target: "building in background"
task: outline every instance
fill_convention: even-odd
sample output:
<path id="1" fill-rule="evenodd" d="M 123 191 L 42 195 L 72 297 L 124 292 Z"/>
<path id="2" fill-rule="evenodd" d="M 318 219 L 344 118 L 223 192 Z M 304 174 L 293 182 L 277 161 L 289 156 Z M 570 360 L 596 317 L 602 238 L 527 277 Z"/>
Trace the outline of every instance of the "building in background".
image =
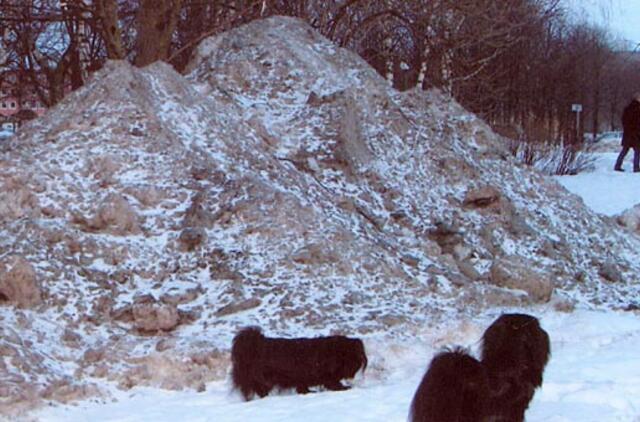
<path id="1" fill-rule="evenodd" d="M 39 99 L 35 89 L 25 84 L 19 84 L 15 74 L 9 72 L 0 73 L 0 131 L 15 133 L 22 124 L 27 121 L 40 116 L 45 113 L 46 108 Z"/>

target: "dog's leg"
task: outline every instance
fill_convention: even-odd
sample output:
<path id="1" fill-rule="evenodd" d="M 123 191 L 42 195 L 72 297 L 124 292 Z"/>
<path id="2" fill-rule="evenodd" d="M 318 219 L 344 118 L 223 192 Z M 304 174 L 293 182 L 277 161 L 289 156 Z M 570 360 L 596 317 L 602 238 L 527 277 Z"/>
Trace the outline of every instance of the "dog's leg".
<path id="1" fill-rule="evenodd" d="M 269 393 L 271 389 L 271 387 L 267 385 L 261 384 L 257 384 L 255 387 L 255 391 L 258 395 L 258 396 L 262 398 L 266 397 Z"/>
<path id="2" fill-rule="evenodd" d="M 333 391 L 342 391 L 350 389 L 351 387 L 343 385 L 338 379 L 337 381 L 333 381 L 329 383 L 324 384 L 325 388 L 326 388 Z"/>
<path id="3" fill-rule="evenodd" d="M 306 394 L 310 393 L 310 391 L 306 385 L 301 385 L 296 387 L 296 390 L 298 394 Z"/>

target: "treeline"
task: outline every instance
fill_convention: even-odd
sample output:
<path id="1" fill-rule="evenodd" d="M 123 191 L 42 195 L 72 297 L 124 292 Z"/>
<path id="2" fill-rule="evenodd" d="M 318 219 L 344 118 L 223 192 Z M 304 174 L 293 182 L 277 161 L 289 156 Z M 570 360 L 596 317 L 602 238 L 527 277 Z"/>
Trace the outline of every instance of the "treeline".
<path id="1" fill-rule="evenodd" d="M 452 95 L 465 106 L 483 117 L 505 134 L 528 141 L 576 142 L 584 132 L 618 129 L 620 110 L 634 91 L 640 90 L 637 55 L 615 41 L 606 30 L 584 23 L 572 23 L 570 15 L 557 0 L 301 0 L 0 0 L 0 34 L 2 38 L 2 78 L 12 83 L 17 96 L 22 96 L 21 87 L 31 86 L 45 105 L 53 105 L 62 98 L 68 87 L 75 89 L 84 83 L 89 72 L 99 69 L 107 59 L 125 59 L 140 67 L 161 59 L 167 61 L 179 70 L 183 69 L 197 43 L 202 39 L 258 18 L 279 14 L 301 17 L 337 44 L 357 52 L 398 89 L 436 87 Z M 582 104 L 582 126 L 576 131 L 576 114 L 571 107 L 574 103 Z"/>

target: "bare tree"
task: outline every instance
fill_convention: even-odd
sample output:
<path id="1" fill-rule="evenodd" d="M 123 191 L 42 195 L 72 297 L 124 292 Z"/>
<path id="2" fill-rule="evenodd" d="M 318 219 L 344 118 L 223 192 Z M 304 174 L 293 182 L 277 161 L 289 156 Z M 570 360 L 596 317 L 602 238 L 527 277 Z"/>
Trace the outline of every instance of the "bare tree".
<path id="1" fill-rule="evenodd" d="M 558 0 L 513 0 L 507 3 L 490 0 L 83 0 L 63 0 L 61 5 L 55 0 L 0 0 L 5 66 L 36 86 L 44 102 L 51 105 L 59 100 L 68 86 L 77 87 L 85 81 L 87 71 L 98 69 L 106 59 L 128 59 L 140 67 L 158 60 L 166 60 L 180 70 L 189 62 L 193 50 L 202 39 L 258 18 L 279 14 L 300 17 L 336 43 L 359 53 L 398 89 L 435 87 L 451 94 L 464 105 L 498 127 L 513 127 L 523 140 L 538 142 L 568 142 L 575 132 L 575 122 L 570 107 L 575 102 L 582 103 L 592 132 L 597 132 L 605 119 L 610 128 L 617 124 L 617 114 L 631 91 L 638 89 L 634 55 L 620 53 L 603 30 L 567 19 Z"/>
<path id="2" fill-rule="evenodd" d="M 118 13 L 118 4 L 117 0 L 94 0 L 94 11 L 99 23 L 100 32 L 105 44 L 107 58 L 115 60 L 123 60 L 126 56 L 126 52 L 124 46 L 120 29 L 120 21 Z"/>
<path id="3" fill-rule="evenodd" d="M 144 66 L 159 60 L 163 60 L 169 57 L 172 39 L 178 20 L 182 4 L 182 0 L 141 0 L 136 18 L 137 24 L 136 53 L 134 64 L 137 66 Z"/>

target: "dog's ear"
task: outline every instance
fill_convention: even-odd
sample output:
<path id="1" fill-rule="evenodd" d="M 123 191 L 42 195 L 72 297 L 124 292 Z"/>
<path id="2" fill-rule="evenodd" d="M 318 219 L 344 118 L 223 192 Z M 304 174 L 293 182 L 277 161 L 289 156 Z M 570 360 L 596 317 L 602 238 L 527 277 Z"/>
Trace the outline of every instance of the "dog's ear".
<path id="1" fill-rule="evenodd" d="M 530 381 L 537 387 L 541 386 L 543 381 L 543 373 L 550 357 L 550 340 L 547 332 L 538 325 L 536 323 L 536 326 L 531 328 L 530 332 L 528 334 L 527 348 L 530 365 L 532 369 L 533 375 L 532 379 Z"/>
<path id="2" fill-rule="evenodd" d="M 352 342 L 352 348 L 354 353 L 355 351 L 356 358 L 358 365 L 358 370 L 360 370 L 364 373 L 368 365 L 368 361 L 363 341 L 360 339 L 354 339 Z"/>

